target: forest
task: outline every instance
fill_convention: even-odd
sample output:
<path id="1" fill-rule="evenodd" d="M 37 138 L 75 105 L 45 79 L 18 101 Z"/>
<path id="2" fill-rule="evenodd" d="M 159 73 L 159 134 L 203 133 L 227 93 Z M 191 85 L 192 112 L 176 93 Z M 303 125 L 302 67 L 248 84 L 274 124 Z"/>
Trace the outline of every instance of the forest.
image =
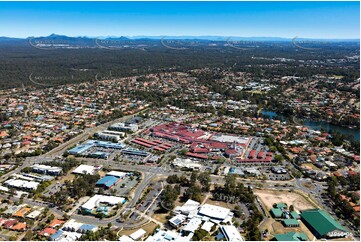
<path id="1" fill-rule="evenodd" d="M 313 51 L 297 48 L 290 42 L 258 42 L 252 45 L 237 47 L 237 43 L 232 44 L 224 41 L 175 41 L 149 40 L 145 39 L 137 40 L 123 40 L 124 42 L 116 42 L 119 48 L 97 48 L 96 44 L 91 45 L 89 40 L 77 40 L 78 46 L 74 48 L 57 48 L 44 50 L 34 47 L 29 40 L 12 39 L 0 40 L 0 89 L 17 88 L 32 86 L 39 88 L 47 86 L 100 80 L 96 77 L 108 77 L 110 72 L 113 78 L 139 75 L 169 71 L 186 71 L 193 69 L 208 67 L 216 67 L 254 73 L 266 78 L 275 75 L 294 75 L 297 71 L 298 75 L 309 76 L 316 74 L 328 74 L 343 75 L 348 78 L 353 79 L 359 76 L 359 61 L 348 61 L 344 63 L 335 63 L 325 64 L 321 69 L 318 65 L 313 66 L 299 65 L 299 60 L 306 61 L 315 60 L 320 61 L 330 59 L 339 59 L 352 56 L 359 55 L 359 42 L 333 43 L 317 46 Z M 181 48 L 171 47 L 179 43 L 183 43 Z M 276 58 L 290 59 L 290 61 L 284 61 Z M 113 43 L 107 40 L 106 44 Z"/>

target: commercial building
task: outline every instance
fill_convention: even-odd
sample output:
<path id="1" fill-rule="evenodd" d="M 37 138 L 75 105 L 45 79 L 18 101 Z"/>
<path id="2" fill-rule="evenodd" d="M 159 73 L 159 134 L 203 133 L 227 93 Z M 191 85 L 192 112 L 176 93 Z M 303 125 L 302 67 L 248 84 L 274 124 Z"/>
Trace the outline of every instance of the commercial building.
<path id="1" fill-rule="evenodd" d="M 85 203 L 81 206 L 81 209 L 86 212 L 90 213 L 92 212 L 94 208 L 96 208 L 102 204 L 107 205 L 113 206 L 119 204 L 124 204 L 126 200 L 125 198 L 121 197 L 112 196 L 100 195 L 95 195 L 92 197 Z"/>
<path id="2" fill-rule="evenodd" d="M 103 187 L 107 189 L 108 189 L 114 186 L 120 179 L 119 177 L 111 176 L 107 176 L 109 175 L 105 176 L 99 180 L 97 181 L 96 186 Z"/>
<path id="3" fill-rule="evenodd" d="M 38 186 L 41 183 L 32 181 L 27 181 L 15 179 L 10 179 L 4 182 L 8 187 L 11 187 L 26 190 L 36 190 Z"/>
<path id="4" fill-rule="evenodd" d="M 123 154 L 130 155 L 141 156 L 145 157 L 148 156 L 148 153 L 144 151 L 139 150 L 131 148 L 127 148 L 129 149 L 125 149 L 121 151 Z"/>
<path id="5" fill-rule="evenodd" d="M 301 219 L 303 222 L 309 229 L 318 239 L 323 238 L 333 238 L 344 237 L 348 235 L 348 231 L 323 210 L 319 209 L 309 209 L 311 210 L 306 210 L 301 213 Z"/>
<path id="6" fill-rule="evenodd" d="M 120 178 L 120 179 L 125 177 L 128 173 L 117 171 L 111 171 L 107 173 L 106 176 L 112 176 Z"/>
<path id="7" fill-rule="evenodd" d="M 41 174 L 56 175 L 56 176 L 61 174 L 62 172 L 62 168 L 60 167 L 54 167 L 46 165 L 39 164 L 35 164 L 31 166 L 33 172 L 39 173 Z"/>
<path id="8" fill-rule="evenodd" d="M 187 159 L 177 158 L 173 161 L 172 165 L 179 168 L 185 168 L 194 170 L 198 170 L 200 169 L 202 165 L 197 162 L 190 160 L 192 159 Z"/>
<path id="9" fill-rule="evenodd" d="M 116 123 L 112 125 L 107 129 L 111 130 L 120 131 L 127 131 L 136 132 L 138 130 L 138 126 L 137 124 L 125 123 Z"/>
<path id="10" fill-rule="evenodd" d="M 68 154 L 75 155 L 81 155 L 83 154 L 91 148 L 96 147 L 111 149 L 121 149 L 125 148 L 125 146 L 124 144 L 108 142 L 104 141 L 94 140 L 88 140 L 86 143 L 79 145 L 72 149 L 68 151 Z"/>
<path id="11" fill-rule="evenodd" d="M 82 164 L 72 171 L 72 173 L 77 174 L 91 174 L 91 175 L 95 174 L 96 171 L 99 170 L 99 167 L 96 167 L 88 165 L 84 165 Z"/>
<path id="12" fill-rule="evenodd" d="M 104 132 L 98 132 L 94 134 L 95 137 L 101 140 L 109 141 L 113 142 L 117 142 L 122 139 L 121 138 L 119 135 L 106 133 Z"/>

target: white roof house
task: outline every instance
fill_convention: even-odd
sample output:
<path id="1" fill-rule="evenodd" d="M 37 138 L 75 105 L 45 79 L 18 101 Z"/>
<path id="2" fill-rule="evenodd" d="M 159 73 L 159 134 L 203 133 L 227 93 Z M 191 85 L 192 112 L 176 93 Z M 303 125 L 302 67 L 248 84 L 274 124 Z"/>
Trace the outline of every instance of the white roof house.
<path id="1" fill-rule="evenodd" d="M 38 217 L 43 212 L 40 210 L 35 210 L 33 211 L 29 214 L 25 217 L 27 218 L 34 219 Z"/>
<path id="2" fill-rule="evenodd" d="M 81 208 L 84 209 L 91 210 L 96 207 L 101 203 L 109 204 L 111 205 L 115 205 L 119 203 L 124 203 L 126 198 L 113 196 L 99 195 L 94 195 L 94 196 L 90 198 L 87 202 L 82 205 Z"/>
<path id="3" fill-rule="evenodd" d="M 231 213 L 230 209 L 221 207 L 219 206 L 209 204 L 206 204 L 202 205 L 199 211 L 199 214 L 202 215 L 209 217 L 213 219 L 222 220 L 226 219 Z"/>
<path id="4" fill-rule="evenodd" d="M 136 240 L 137 240 L 143 237 L 146 233 L 146 232 L 145 230 L 141 228 L 142 229 L 140 229 L 136 231 L 130 235 L 129 236 L 131 239 Z"/>
<path id="5" fill-rule="evenodd" d="M 62 230 L 72 230 L 76 231 L 84 224 L 76 221 L 77 220 L 71 219 L 69 220 L 65 223 L 64 224 L 62 227 Z"/>
<path id="6" fill-rule="evenodd" d="M 235 226 L 231 225 L 223 225 L 225 226 L 221 226 L 221 230 L 225 237 L 226 237 L 227 241 L 244 241 L 243 237 L 241 235 Z"/>

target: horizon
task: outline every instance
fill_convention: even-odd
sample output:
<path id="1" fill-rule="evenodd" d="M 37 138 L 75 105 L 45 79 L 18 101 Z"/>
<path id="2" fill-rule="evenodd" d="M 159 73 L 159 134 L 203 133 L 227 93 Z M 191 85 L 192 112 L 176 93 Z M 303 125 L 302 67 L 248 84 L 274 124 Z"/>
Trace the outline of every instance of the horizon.
<path id="1" fill-rule="evenodd" d="M 33 36 L 48 36 L 52 33 L 75 37 L 87 37 L 100 36 L 113 37 L 162 36 L 208 36 L 221 37 L 225 36 L 245 38 L 287 38 L 291 39 L 297 36 L 301 39 L 360 39 L 359 10 L 360 2 L 349 2 L 0 2 L 0 36 L 16 38 L 25 38 Z M 14 14 L 17 18 L 14 22 Z"/>
<path id="2" fill-rule="evenodd" d="M 4 36 L 0 36 L 0 38 L 20 39 L 39 38 L 45 38 L 53 36 L 57 36 L 73 38 L 81 38 L 98 39 L 121 38 L 128 38 L 131 40 L 135 40 L 143 38 L 156 39 L 166 38 L 168 37 L 173 38 L 177 38 L 187 40 L 192 40 L 189 38 L 195 39 L 199 38 L 199 40 L 215 40 L 213 38 L 221 38 L 214 41 L 227 41 L 228 38 L 251 39 L 276 39 L 288 41 L 293 39 L 302 40 L 323 40 L 346 41 L 353 41 L 360 40 L 360 38 L 317 38 L 297 37 L 299 36 L 291 37 L 267 36 L 233 36 L 211 35 L 170 35 L 122 35 L 116 36 L 112 35 L 102 36 L 87 36 L 85 35 L 71 36 L 64 34 L 52 33 L 42 36 L 30 36 L 22 37 Z"/>

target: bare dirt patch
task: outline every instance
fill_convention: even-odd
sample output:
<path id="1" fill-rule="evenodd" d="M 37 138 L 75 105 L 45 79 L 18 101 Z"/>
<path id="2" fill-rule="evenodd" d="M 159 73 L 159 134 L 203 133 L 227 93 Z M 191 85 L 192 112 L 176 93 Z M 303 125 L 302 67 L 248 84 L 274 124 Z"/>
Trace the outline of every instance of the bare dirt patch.
<path id="1" fill-rule="evenodd" d="M 267 210 L 270 210 L 273 206 L 274 203 L 286 203 L 288 206 L 293 205 L 295 210 L 299 212 L 303 210 L 315 208 L 313 205 L 302 196 L 296 193 L 292 192 L 285 191 L 263 190 L 256 189 L 254 192 L 260 199 L 265 206 L 266 206 Z"/>
<path id="2" fill-rule="evenodd" d="M 147 232 L 147 235 L 151 234 L 157 226 L 157 224 L 153 222 L 150 222 L 145 225 L 141 227 L 143 229 Z M 128 235 L 128 236 L 140 229 L 140 228 L 135 228 L 137 229 L 128 230 L 124 230 L 119 233 L 119 235 Z"/>
<path id="3" fill-rule="evenodd" d="M 272 239 L 276 234 L 282 234 L 290 232 L 302 232 L 306 234 L 308 236 L 309 240 L 313 240 L 314 236 L 304 224 L 300 221 L 300 227 L 290 228 L 285 227 L 280 223 L 282 222 L 277 221 L 272 218 L 268 218 L 267 221 L 260 226 L 260 231 L 264 231 L 267 229 L 269 233 L 269 235 L 264 239 L 268 240 Z"/>

